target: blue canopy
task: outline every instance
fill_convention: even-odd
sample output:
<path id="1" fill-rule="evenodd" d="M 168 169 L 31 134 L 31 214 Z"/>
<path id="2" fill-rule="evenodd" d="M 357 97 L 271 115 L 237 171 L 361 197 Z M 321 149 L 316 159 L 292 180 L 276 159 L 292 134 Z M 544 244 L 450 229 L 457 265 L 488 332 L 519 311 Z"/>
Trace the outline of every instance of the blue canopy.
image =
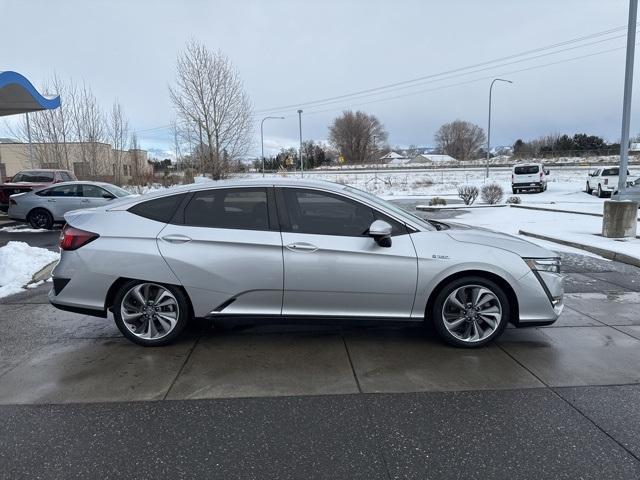
<path id="1" fill-rule="evenodd" d="M 0 71 L 0 116 L 3 116 L 50 109 L 54 109 L 60 107 L 60 99 L 59 95 L 52 96 L 40 94 L 30 82 L 28 79 L 16 72 L 10 71 Z"/>

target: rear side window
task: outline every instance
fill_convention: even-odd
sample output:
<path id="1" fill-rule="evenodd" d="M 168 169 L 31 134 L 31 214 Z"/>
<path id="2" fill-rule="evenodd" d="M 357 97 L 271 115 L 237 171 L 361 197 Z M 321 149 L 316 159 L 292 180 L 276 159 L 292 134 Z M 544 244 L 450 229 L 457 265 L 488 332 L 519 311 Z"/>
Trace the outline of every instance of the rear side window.
<path id="1" fill-rule="evenodd" d="M 514 172 L 516 175 L 535 174 L 539 172 L 539 168 L 536 164 L 532 166 L 517 166 L 515 167 Z"/>
<path id="2" fill-rule="evenodd" d="M 169 223 L 186 194 L 180 194 L 178 195 L 173 195 L 150 200 L 140 203 L 128 209 L 128 211 L 139 216 L 164 223 Z"/>
<path id="3" fill-rule="evenodd" d="M 218 189 L 196 192 L 184 210 L 184 224 L 192 226 L 215 228 L 250 230 L 269 230 L 269 220 L 267 196 L 266 188 L 239 188 L 237 189 Z"/>

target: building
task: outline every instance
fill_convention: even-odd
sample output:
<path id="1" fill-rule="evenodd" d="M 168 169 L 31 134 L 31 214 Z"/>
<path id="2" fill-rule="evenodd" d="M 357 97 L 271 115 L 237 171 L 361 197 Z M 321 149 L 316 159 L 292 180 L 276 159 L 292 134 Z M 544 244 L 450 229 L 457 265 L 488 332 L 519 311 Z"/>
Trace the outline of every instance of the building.
<path id="1" fill-rule="evenodd" d="M 379 159 L 380 163 L 387 163 L 390 165 L 403 165 L 409 161 L 409 158 L 398 153 L 393 151 L 391 151 L 383 156 Z"/>
<path id="2" fill-rule="evenodd" d="M 456 162 L 456 159 L 448 155 L 444 154 L 421 154 L 414 157 L 410 160 L 409 164 L 428 164 L 451 163 Z"/>
<path id="3" fill-rule="evenodd" d="M 109 144 L 97 142 L 37 143 L 33 143 L 31 150 L 28 143 L 6 142 L 0 143 L 0 172 L 7 176 L 12 176 L 24 169 L 43 168 L 58 168 L 70 170 L 80 179 L 96 179 L 121 184 L 127 184 L 133 181 L 144 182 L 153 175 L 153 168 L 148 161 L 147 152 L 139 149 L 123 151 L 113 149 Z"/>

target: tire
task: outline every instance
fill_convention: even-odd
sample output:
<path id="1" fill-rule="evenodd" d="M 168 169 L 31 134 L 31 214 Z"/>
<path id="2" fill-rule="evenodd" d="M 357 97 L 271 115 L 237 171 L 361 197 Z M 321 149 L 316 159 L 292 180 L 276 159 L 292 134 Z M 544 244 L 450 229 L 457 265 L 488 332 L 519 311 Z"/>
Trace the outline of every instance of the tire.
<path id="1" fill-rule="evenodd" d="M 33 229 L 44 229 L 51 230 L 54 224 L 53 217 L 50 212 L 45 209 L 41 208 L 36 208 L 29 213 L 28 218 L 29 223 Z"/>
<path id="2" fill-rule="evenodd" d="M 512 192 L 513 194 L 517 194 L 518 193 L 518 189 L 514 188 L 512 188 Z"/>
<path id="3" fill-rule="evenodd" d="M 598 198 L 602 198 L 604 197 L 604 193 L 601 188 L 601 186 L 599 183 L 597 190 L 597 194 Z"/>
<path id="4" fill-rule="evenodd" d="M 453 280 L 442 287 L 437 294 L 430 313 L 432 322 L 437 332 L 444 341 L 456 347 L 473 348 L 484 346 L 502 334 L 510 318 L 510 306 L 508 298 L 504 290 L 493 281 L 477 276 L 468 276 Z M 473 303 L 473 297 L 478 293 L 477 289 L 483 289 L 487 291 L 480 294 L 478 310 L 468 305 Z M 455 306 L 451 299 L 455 295 L 459 303 L 463 303 L 467 310 L 466 314 Z M 482 311 L 489 313 L 484 319 L 480 316 Z M 445 316 L 449 317 L 449 328 L 445 323 Z M 450 326 L 457 321 L 459 322 L 459 326 Z M 494 325 L 489 321 L 495 319 Z M 466 298 L 467 302 L 462 302 Z"/>
<path id="5" fill-rule="evenodd" d="M 586 185 L 586 190 L 584 191 L 590 195 L 591 195 L 593 190 L 590 186 L 589 182 L 587 180 Z"/>
<path id="6" fill-rule="evenodd" d="M 163 346 L 171 343 L 182 333 L 190 318 L 189 304 L 185 294 L 178 287 L 157 283 L 134 280 L 128 282 L 121 286 L 115 297 L 112 309 L 116 325 L 123 335 L 136 344 L 148 347 Z M 148 302 L 158 302 L 158 306 Z M 144 305 L 140 300 L 145 300 Z"/>

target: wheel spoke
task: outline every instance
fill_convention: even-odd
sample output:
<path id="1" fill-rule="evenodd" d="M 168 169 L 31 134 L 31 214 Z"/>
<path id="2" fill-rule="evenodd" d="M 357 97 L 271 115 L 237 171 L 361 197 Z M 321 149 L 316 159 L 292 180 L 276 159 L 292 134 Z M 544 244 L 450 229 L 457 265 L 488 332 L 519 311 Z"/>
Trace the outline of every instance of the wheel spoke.
<path id="1" fill-rule="evenodd" d="M 455 320 L 450 322 L 446 322 L 449 329 L 454 329 L 462 324 L 466 321 L 465 317 L 460 317 Z"/>
<path id="2" fill-rule="evenodd" d="M 139 318 L 144 314 L 140 312 L 131 313 L 123 311 L 122 314 L 123 319 L 126 323 Z"/>

